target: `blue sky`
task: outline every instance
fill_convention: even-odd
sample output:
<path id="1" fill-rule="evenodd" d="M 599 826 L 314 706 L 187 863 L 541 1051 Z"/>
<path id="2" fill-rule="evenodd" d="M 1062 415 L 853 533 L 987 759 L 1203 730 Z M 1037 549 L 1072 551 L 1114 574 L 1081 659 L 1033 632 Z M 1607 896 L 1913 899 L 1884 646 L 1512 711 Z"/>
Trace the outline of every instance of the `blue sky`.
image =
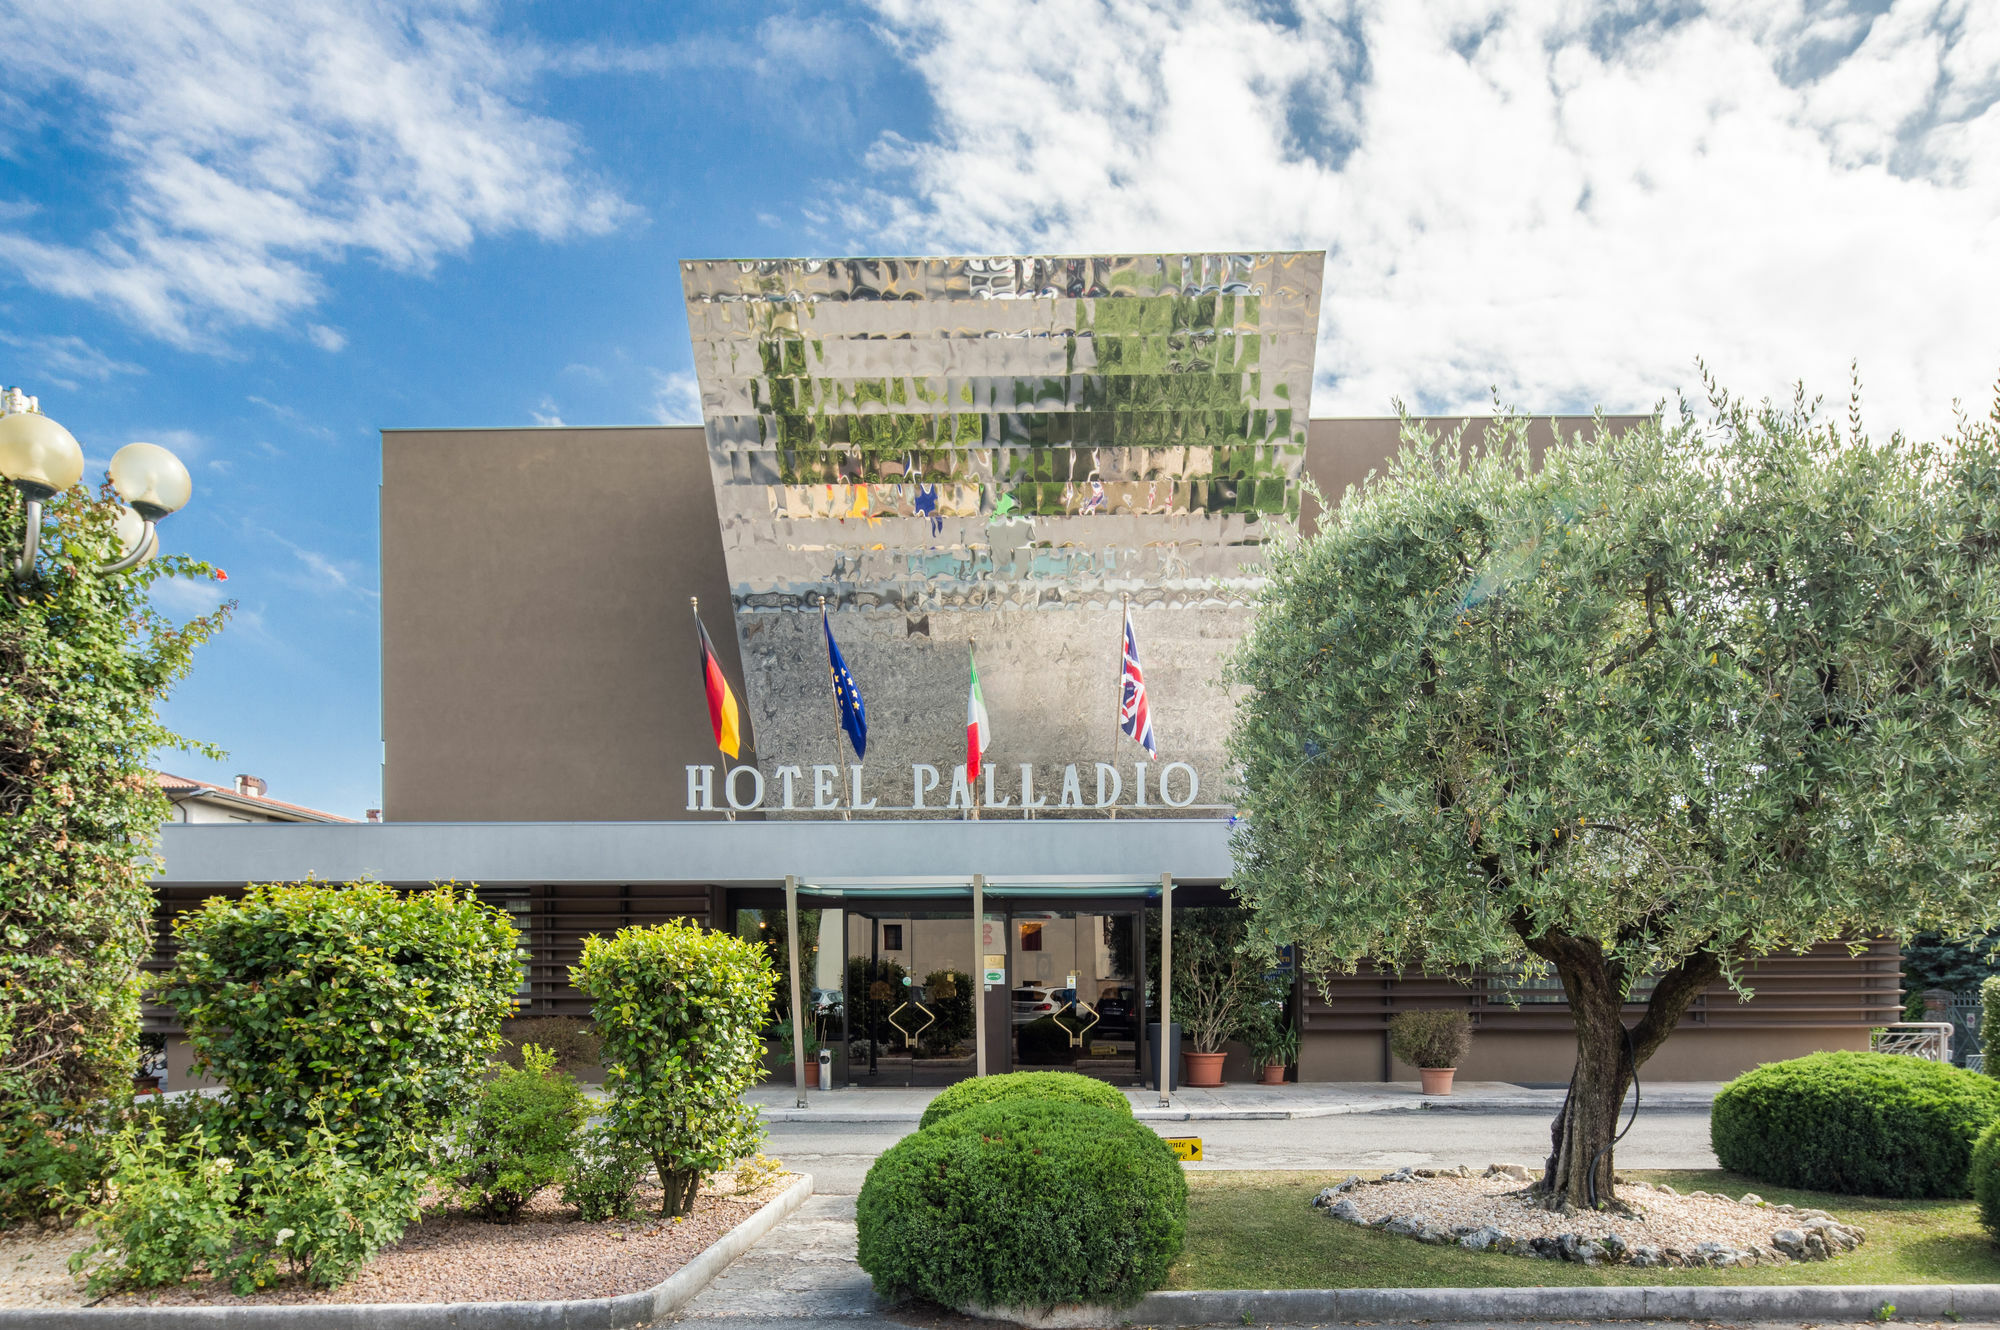
<path id="1" fill-rule="evenodd" d="M 1642 409 L 1692 382 L 1700 354 L 1739 392 L 1778 395 L 1797 379 L 1844 401 L 1849 360 L 1859 357 L 1871 424 L 1938 432 L 1957 396 L 1984 413 L 2000 359 L 2000 15 L 1990 3 L 1499 4 L 894 0 L 852 6 L 418 3 L 202 4 L 0 0 L 12 46 L 0 103 L 0 380 L 36 393 L 100 466 L 122 442 L 149 438 L 182 453 L 198 487 L 164 542 L 227 568 L 229 583 L 167 592 L 167 608 L 190 613 L 226 592 L 240 608 L 166 709 L 179 729 L 229 750 L 226 763 L 173 755 L 163 766 L 212 779 L 262 774 L 276 796 L 352 815 L 379 804 L 378 429 L 396 426 L 636 423 L 697 418 L 675 263 L 690 256 L 1308 247 L 1329 250 L 1316 414 L 1480 408 L 1493 393 L 1532 410 Z"/>

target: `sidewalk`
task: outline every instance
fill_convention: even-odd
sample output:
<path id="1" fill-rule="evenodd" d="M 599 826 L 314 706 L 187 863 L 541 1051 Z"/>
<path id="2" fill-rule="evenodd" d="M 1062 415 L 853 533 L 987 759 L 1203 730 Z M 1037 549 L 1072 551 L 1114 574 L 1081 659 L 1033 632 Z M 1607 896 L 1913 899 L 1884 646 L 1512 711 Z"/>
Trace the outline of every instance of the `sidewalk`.
<path id="1" fill-rule="evenodd" d="M 1533 1088 L 1506 1082 L 1458 1082 L 1449 1096 L 1423 1096 L 1415 1082 L 1380 1083 L 1289 1083 L 1278 1086 L 1239 1084 L 1210 1089 L 1183 1088 L 1172 1093 L 1170 1107 L 1160 1108 L 1156 1090 L 1125 1089 L 1137 1117 L 1145 1121 L 1244 1121 L 1319 1118 L 1358 1114 L 1425 1112 L 1554 1114 L 1561 1106 L 1565 1090 Z M 809 1108 L 798 1110 L 792 1086 L 764 1084 L 745 1093 L 745 1101 L 761 1109 L 766 1122 L 915 1123 L 941 1088 L 848 1088 L 832 1091 L 807 1091 Z M 1716 1081 L 1642 1084 L 1643 1107 L 1656 1110 L 1707 1112 L 1721 1084 Z"/>

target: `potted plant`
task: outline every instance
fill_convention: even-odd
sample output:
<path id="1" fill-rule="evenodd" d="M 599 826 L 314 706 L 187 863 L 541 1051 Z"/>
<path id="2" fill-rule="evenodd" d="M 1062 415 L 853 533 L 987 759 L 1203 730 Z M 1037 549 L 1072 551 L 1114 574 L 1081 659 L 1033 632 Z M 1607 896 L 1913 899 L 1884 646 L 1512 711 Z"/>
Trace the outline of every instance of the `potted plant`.
<path id="1" fill-rule="evenodd" d="M 1222 1084 L 1223 1045 L 1240 1027 L 1245 1011 L 1260 995 L 1262 966 L 1245 951 L 1245 912 L 1234 908 L 1198 908 L 1176 913 L 1173 941 L 1173 980 L 1172 1011 L 1193 1047 L 1183 1053 L 1183 1083 L 1190 1087 L 1214 1087 Z"/>
<path id="2" fill-rule="evenodd" d="M 819 1068 L 817 1058 L 822 1042 L 815 1023 L 809 1020 L 804 1025 L 800 1036 L 804 1045 L 805 1063 L 805 1089 L 819 1089 Z M 773 1029 L 774 1037 L 783 1053 L 791 1054 L 794 1037 L 794 1022 L 788 1018 L 776 1023 Z"/>
<path id="3" fill-rule="evenodd" d="M 1399 1012 L 1389 1022 L 1390 1048 L 1395 1057 L 1418 1068 L 1423 1092 L 1427 1095 L 1449 1095 L 1456 1067 L 1469 1050 L 1471 1035 L 1469 1017 L 1463 1009 L 1424 1009 Z"/>
<path id="4" fill-rule="evenodd" d="M 1260 1083 L 1267 1085 L 1284 1084 L 1286 1068 L 1298 1059 L 1299 1033 L 1288 1023 L 1274 1022 L 1268 1033 L 1261 1033 L 1257 1040 L 1249 1044 L 1253 1066 L 1260 1069 Z"/>

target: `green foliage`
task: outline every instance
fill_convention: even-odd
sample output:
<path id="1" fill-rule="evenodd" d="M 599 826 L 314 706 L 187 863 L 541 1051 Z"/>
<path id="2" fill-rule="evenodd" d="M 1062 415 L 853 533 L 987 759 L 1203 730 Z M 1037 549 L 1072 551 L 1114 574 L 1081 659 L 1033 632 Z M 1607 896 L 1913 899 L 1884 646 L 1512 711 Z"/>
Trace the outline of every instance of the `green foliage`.
<path id="1" fill-rule="evenodd" d="M 2000 1244 L 2000 1119 L 1996 1119 L 1980 1136 L 1974 1146 L 1970 1168 L 1971 1191 L 1977 1206 L 1981 1225 L 1996 1244 Z"/>
<path id="2" fill-rule="evenodd" d="M 1179 1164 L 1159 1135 L 1124 1112 L 1089 1104 L 1008 1099 L 970 1107 L 901 1140 L 870 1168 L 857 1205 L 859 1263 L 885 1295 L 919 1294 L 952 1307 L 1046 1306 L 1070 1301 L 1127 1304 L 1162 1283 L 1184 1240 L 1187 1218 L 1187 1186 Z"/>
<path id="3" fill-rule="evenodd" d="M 1172 925 L 1173 1019 L 1182 1026 L 1194 1052 L 1220 1052 L 1226 1040 L 1235 1034 L 1247 1008 L 1265 996 L 1262 975 L 1269 959 L 1252 953 L 1247 932 L 1249 913 L 1234 907 L 1203 907 L 1175 911 Z"/>
<path id="4" fill-rule="evenodd" d="M 924 1030 L 920 1037 L 923 1048 L 934 1055 L 942 1056 L 952 1053 L 974 1034 L 975 1026 L 974 996 L 978 989 L 972 975 L 950 968 L 931 972 L 923 979 L 927 1006 L 936 1016 L 935 1022 Z"/>
<path id="5" fill-rule="evenodd" d="M 1479 439 L 1438 439 L 1406 420 L 1403 449 L 1384 472 L 1347 491 L 1314 535 L 1273 554 L 1259 612 L 1228 673 L 1240 696 L 1228 751 L 1242 778 L 1232 891 L 1255 911 L 1259 938 L 1295 942 L 1309 972 L 1350 971 L 1362 961 L 1437 973 L 1518 963 L 1555 966 L 1569 1000 L 1579 1043 L 1581 1151 L 1558 1144 L 1564 1193 L 1584 1200 L 1571 1160 L 1593 1161 L 1609 1191 L 1611 1118 L 1625 1080 L 1621 1001 L 1641 976 L 1656 976 L 1632 1049 L 1642 1063 L 1716 978 L 1745 990 L 1746 958 L 1833 941 L 1931 930 L 1960 937 L 2000 923 L 2000 803 L 1987 794 L 2000 767 L 2000 578 L 2000 420 L 1966 423 L 1945 443 L 1879 442 L 1823 422 L 1810 402 L 1753 408 L 1711 387 L 1708 420 L 1690 407 L 1614 436 L 1607 428 L 1533 452 L 1526 418 L 1503 416 Z"/>
<path id="6" fill-rule="evenodd" d="M 1298 1031 L 1286 1011 L 1291 984 L 1288 978 L 1262 979 L 1239 1017 L 1234 1036 L 1244 1043 L 1255 1069 L 1272 1065 L 1289 1066 L 1297 1059 L 1299 1043 Z"/>
<path id="7" fill-rule="evenodd" d="M 1044 1016 L 1016 1027 L 1016 1056 L 1019 1063 L 1026 1066 L 1072 1065 L 1081 1050 L 1071 1041 L 1076 1027 L 1067 1017 Z"/>
<path id="8" fill-rule="evenodd" d="M 418 1198 L 428 1178 L 423 1167 L 409 1159 L 364 1166 L 324 1124 L 316 1124 L 288 1151 L 258 1149 L 239 1136 L 232 1151 L 220 1147 L 211 1123 L 177 1139 L 160 1129 L 127 1128 L 112 1140 L 113 1173 L 107 1201 L 88 1215 L 98 1241 L 71 1258 L 72 1271 L 87 1274 L 90 1293 L 178 1284 L 200 1273 L 225 1282 L 239 1295 L 270 1286 L 284 1269 L 321 1288 L 337 1287 L 387 1243 L 395 1241 L 419 1214 Z"/>
<path id="9" fill-rule="evenodd" d="M 231 604 L 177 627 L 152 609 L 147 589 L 166 578 L 209 579 L 207 563 L 165 555 L 127 573 L 103 577 L 89 570 L 119 556 L 114 528 L 118 506 L 107 489 L 93 499 L 80 485 L 47 506 L 40 564 L 47 575 L 16 581 L 10 568 L 25 535 L 24 508 L 10 485 L 0 496 L 0 1106 L 82 1103 L 130 1083 L 138 1034 L 139 964 L 151 948 L 153 847 L 171 808 L 148 766 L 154 752 L 191 746 L 159 723 L 155 710 L 189 667 L 194 649 L 223 627 Z"/>
<path id="10" fill-rule="evenodd" d="M 523 1064 L 521 1048 L 532 1043 L 555 1054 L 555 1070 L 573 1075 L 598 1066 L 602 1043 L 588 1020 L 568 1017 L 530 1017 L 506 1020 L 502 1028 L 502 1045 L 497 1058 L 509 1067 L 520 1068 Z"/>
<path id="11" fill-rule="evenodd" d="M 584 1222 L 600 1222 L 614 1218 L 634 1218 L 637 1194 L 653 1164 L 647 1152 L 620 1139 L 608 1125 L 586 1127 L 563 1182 L 562 1198 L 565 1204 L 574 1207 Z"/>
<path id="12" fill-rule="evenodd" d="M 1843 1193 L 1894 1197 L 1963 1196 L 1968 1194 L 1968 1167 L 1974 1139 L 2000 1116 L 2000 1084 L 1984 1076 L 1914 1057 L 1835 1051 L 1761 1066 L 1731 1081 L 1716 1097 L 1711 1119 L 1711 1140 L 1720 1165 L 1770 1183 Z"/>
<path id="13" fill-rule="evenodd" d="M 2000 929 L 1966 938 L 1948 938 L 1934 932 L 1919 933 L 1904 946 L 1902 956 L 1904 987 L 1920 1013 L 1923 991 L 1936 989 L 1959 993 L 1976 992 L 1987 978 L 2000 974 Z"/>
<path id="14" fill-rule="evenodd" d="M 945 1089 L 928 1104 L 920 1123 L 920 1131 L 975 1106 L 1005 1100 L 1024 1100 L 1047 1103 L 1060 1102 L 1084 1103 L 1131 1116 L 1131 1107 L 1123 1093 L 1103 1080 L 1081 1074 L 1062 1072 L 1018 1072 L 963 1080 Z"/>
<path id="15" fill-rule="evenodd" d="M 254 885 L 240 901 L 214 896 L 176 921 L 177 954 L 165 985 L 165 998 L 180 1013 L 198 1065 L 228 1086 L 239 1129 L 272 1144 L 299 1140 L 319 1117 L 339 1123 L 364 1158 L 376 1158 L 438 1131 L 474 1091 L 517 987 L 517 933 L 507 916 L 451 884 L 405 896 L 382 884 Z"/>
<path id="16" fill-rule="evenodd" d="M 823 1046 L 816 1022 L 809 1017 L 795 1037 L 793 1021 L 789 1017 L 778 1021 L 771 1028 L 771 1036 L 777 1043 L 779 1052 L 789 1059 L 794 1055 L 794 1038 L 802 1038 L 805 1057 L 810 1061 L 815 1058 Z"/>
<path id="17" fill-rule="evenodd" d="M 571 983 L 594 999 L 594 1024 L 604 1040 L 605 1083 L 612 1096 L 610 1120 L 622 1138 L 646 1150 L 653 1160 L 664 1192 L 664 1213 L 685 1214 L 703 1177 L 754 1151 L 763 1137 L 757 1115 L 739 1096 L 760 1078 L 763 1044 L 759 1034 L 777 980 L 761 946 L 681 920 L 655 926 L 623 928 L 614 938 L 587 937 L 581 961 L 571 969 Z"/>
<path id="18" fill-rule="evenodd" d="M 528 1043 L 520 1048 L 523 1068 L 502 1070 L 482 1087 L 476 1104 L 458 1120 L 454 1130 L 452 1178 L 467 1204 L 491 1220 L 512 1223 L 534 1194 L 564 1179 L 569 1172 L 591 1106 L 576 1079 L 555 1069 L 556 1055 L 550 1050 Z"/>
<path id="19" fill-rule="evenodd" d="M 1456 1068 L 1469 1051 L 1471 1036 L 1469 1017 L 1463 1009 L 1422 1009 L 1396 1013 L 1389 1021 L 1389 1041 L 1392 1055 L 1411 1066 L 1430 1069 Z"/>
<path id="20" fill-rule="evenodd" d="M 103 1200 L 105 1178 L 114 1164 L 110 1144 L 121 1130 L 156 1131 L 168 1142 L 178 1142 L 204 1123 L 208 1101 L 197 1097 L 153 1097 L 140 1102 L 98 1101 L 61 1110 L 29 1105 L 0 1120 L 0 1228 L 17 1222 L 67 1219 Z"/>
<path id="21" fill-rule="evenodd" d="M 1981 987 L 1982 1010 L 1981 1025 L 1981 1037 L 1985 1071 L 1990 1076 L 2000 1078 L 2000 975 L 1985 981 Z"/>

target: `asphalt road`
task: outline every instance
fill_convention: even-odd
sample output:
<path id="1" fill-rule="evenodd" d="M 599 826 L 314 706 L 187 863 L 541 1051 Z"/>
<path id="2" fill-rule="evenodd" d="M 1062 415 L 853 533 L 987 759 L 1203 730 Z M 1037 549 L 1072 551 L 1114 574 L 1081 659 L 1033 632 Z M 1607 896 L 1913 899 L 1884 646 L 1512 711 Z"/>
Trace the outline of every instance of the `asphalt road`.
<path id="1" fill-rule="evenodd" d="M 1195 1135 L 1203 1140 L 1204 1162 L 1190 1167 L 1242 1169 L 1362 1169 L 1512 1162 L 1538 1167 L 1548 1151 L 1550 1116 L 1540 1113 L 1394 1112 L 1307 1119 L 1161 1123 L 1154 1126 L 1165 1136 Z M 915 1124 L 788 1123 L 773 1123 L 765 1150 L 793 1168 L 813 1174 L 819 1195 L 856 1195 L 872 1160 L 913 1128 Z M 1619 1166 L 1629 1168 L 1714 1168 L 1706 1110 L 1644 1111 L 1615 1155 Z"/>

